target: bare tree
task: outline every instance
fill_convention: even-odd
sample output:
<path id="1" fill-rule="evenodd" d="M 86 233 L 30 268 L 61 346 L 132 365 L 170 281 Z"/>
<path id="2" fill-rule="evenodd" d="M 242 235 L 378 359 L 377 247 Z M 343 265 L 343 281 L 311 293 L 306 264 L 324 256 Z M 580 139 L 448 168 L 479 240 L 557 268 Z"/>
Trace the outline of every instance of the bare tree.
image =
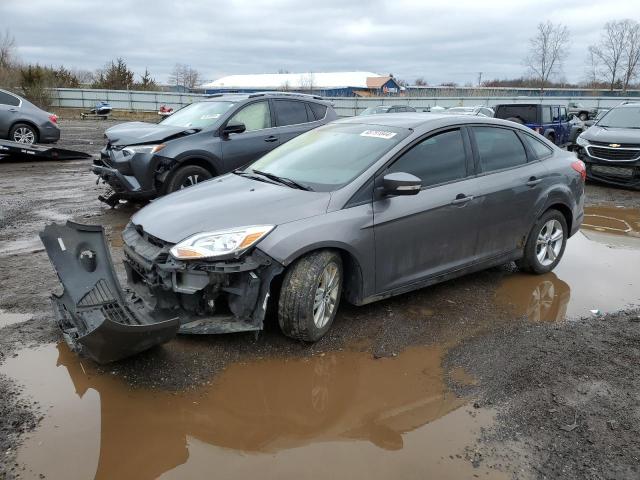
<path id="1" fill-rule="evenodd" d="M 302 90 L 306 91 L 311 94 L 312 94 L 314 89 L 315 83 L 315 78 L 313 72 L 308 73 L 300 76 L 300 86 Z"/>
<path id="2" fill-rule="evenodd" d="M 638 74 L 638 69 L 640 65 L 640 23 L 632 20 L 626 20 L 622 21 L 626 24 L 626 38 L 624 43 L 622 64 L 623 78 L 623 90 L 627 91 L 630 83 Z"/>
<path id="3" fill-rule="evenodd" d="M 11 35 L 9 30 L 5 30 L 4 34 L 0 35 L 0 69 L 9 68 L 13 66 L 15 59 L 15 38 Z"/>
<path id="4" fill-rule="evenodd" d="M 173 85 L 180 86 L 186 89 L 190 90 L 196 87 L 200 82 L 200 73 L 189 65 L 176 63 L 169 77 L 169 83 Z"/>
<path id="5" fill-rule="evenodd" d="M 600 79 L 600 69 L 598 57 L 594 51 L 594 47 L 591 45 L 588 49 L 587 61 L 586 62 L 585 75 L 586 85 L 591 88 L 595 88 L 598 84 Z"/>
<path id="6" fill-rule="evenodd" d="M 609 84 L 610 90 L 613 90 L 619 80 L 619 76 L 623 67 L 623 61 L 625 49 L 625 44 L 627 36 L 627 24 L 623 21 L 612 21 L 606 23 L 601 34 L 600 42 L 596 45 L 589 47 L 597 60 L 603 67 L 605 76 Z"/>
<path id="7" fill-rule="evenodd" d="M 569 41 L 569 31 L 567 27 L 561 24 L 555 24 L 548 21 L 543 23 L 538 24 L 536 35 L 530 39 L 530 44 L 529 53 L 525 60 L 525 62 L 530 71 L 531 75 L 536 79 L 540 86 L 541 90 L 543 90 L 552 76 L 558 74 L 561 70 L 563 62 L 567 54 L 567 48 Z"/>
<path id="8" fill-rule="evenodd" d="M 414 85 L 417 86 L 427 86 L 428 84 L 424 77 L 419 77 L 415 79 Z"/>

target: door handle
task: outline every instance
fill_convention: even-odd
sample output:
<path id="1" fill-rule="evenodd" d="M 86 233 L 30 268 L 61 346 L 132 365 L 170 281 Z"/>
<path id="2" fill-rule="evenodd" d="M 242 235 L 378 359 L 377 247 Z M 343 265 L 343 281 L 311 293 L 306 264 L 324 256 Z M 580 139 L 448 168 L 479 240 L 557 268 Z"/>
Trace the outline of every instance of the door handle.
<path id="1" fill-rule="evenodd" d="M 266 142 L 274 142 L 278 140 L 278 137 L 272 135 L 267 137 L 263 140 Z"/>
<path id="2" fill-rule="evenodd" d="M 18 112 L 18 110 L 14 108 L 10 108 L 9 111 L 14 113 Z"/>
<path id="3" fill-rule="evenodd" d="M 458 194 L 455 199 L 451 202 L 451 204 L 456 205 L 462 205 L 467 203 L 472 200 L 473 200 L 474 197 L 470 195 L 471 196 L 467 196 L 463 194 Z"/>
<path id="4" fill-rule="evenodd" d="M 539 184 L 542 180 L 543 179 L 537 178 L 534 176 L 533 176 L 529 178 L 529 179 L 526 183 L 527 186 L 532 187 L 533 187 Z"/>

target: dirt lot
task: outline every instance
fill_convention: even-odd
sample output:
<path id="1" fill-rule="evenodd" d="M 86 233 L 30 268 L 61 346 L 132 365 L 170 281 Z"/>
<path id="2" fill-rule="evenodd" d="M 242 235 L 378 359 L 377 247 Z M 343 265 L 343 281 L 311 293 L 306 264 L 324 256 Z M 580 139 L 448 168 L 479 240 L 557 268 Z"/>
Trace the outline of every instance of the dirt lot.
<path id="1" fill-rule="evenodd" d="M 36 234 L 47 223 L 69 220 L 105 224 L 115 262 L 119 265 L 120 232 L 138 205 L 123 205 L 111 210 L 96 200 L 102 189 L 88 170 L 89 161 L 27 162 L 0 158 L 0 478 L 200 478 L 216 471 L 218 477 L 314 478 L 322 475 L 338 478 L 508 478 L 633 479 L 640 477 L 640 385 L 635 374 L 640 358 L 640 280 L 640 193 L 588 185 L 587 217 L 582 231 L 570 240 L 564 259 L 554 273 L 541 276 L 522 275 L 511 264 L 360 308 L 343 305 L 330 334 L 315 345 L 303 345 L 282 337 L 272 319 L 257 339 L 251 333 L 214 337 L 183 337 L 130 359 L 102 368 L 68 351 L 53 323 L 47 296 L 59 285 Z M 61 146 L 96 153 L 102 143 L 102 131 L 111 122 L 63 120 Z"/>

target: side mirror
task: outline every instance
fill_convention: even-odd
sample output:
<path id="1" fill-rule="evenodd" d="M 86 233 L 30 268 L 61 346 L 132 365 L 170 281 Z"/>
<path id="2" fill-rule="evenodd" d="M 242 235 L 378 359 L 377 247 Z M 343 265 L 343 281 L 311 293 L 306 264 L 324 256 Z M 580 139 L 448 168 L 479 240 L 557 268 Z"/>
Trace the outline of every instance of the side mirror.
<path id="1" fill-rule="evenodd" d="M 382 193 L 386 196 L 394 196 L 415 195 L 419 193 L 422 187 L 422 183 L 421 179 L 411 174 L 403 172 L 395 172 L 386 175 L 383 177 L 382 188 Z"/>
<path id="2" fill-rule="evenodd" d="M 224 128 L 222 132 L 223 136 L 227 136 L 231 134 L 233 134 L 242 133 L 246 131 L 246 127 L 245 124 L 241 123 L 235 123 L 233 124 L 227 124 Z"/>

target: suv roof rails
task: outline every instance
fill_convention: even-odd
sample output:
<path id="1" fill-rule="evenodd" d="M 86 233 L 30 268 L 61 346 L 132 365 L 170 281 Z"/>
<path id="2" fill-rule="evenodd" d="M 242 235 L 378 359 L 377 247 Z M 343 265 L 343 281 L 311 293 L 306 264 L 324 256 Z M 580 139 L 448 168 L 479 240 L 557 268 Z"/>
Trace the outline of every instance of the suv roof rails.
<path id="1" fill-rule="evenodd" d="M 629 100 L 621 102 L 618 106 L 631 104 L 635 104 L 640 103 L 640 100 Z"/>
<path id="2" fill-rule="evenodd" d="M 294 92 L 269 91 L 268 91 L 258 92 L 249 95 L 249 98 L 253 98 L 259 96 L 274 95 L 290 96 L 295 97 L 310 98 L 318 100 L 326 100 L 322 97 L 317 95 L 300 93 Z"/>

